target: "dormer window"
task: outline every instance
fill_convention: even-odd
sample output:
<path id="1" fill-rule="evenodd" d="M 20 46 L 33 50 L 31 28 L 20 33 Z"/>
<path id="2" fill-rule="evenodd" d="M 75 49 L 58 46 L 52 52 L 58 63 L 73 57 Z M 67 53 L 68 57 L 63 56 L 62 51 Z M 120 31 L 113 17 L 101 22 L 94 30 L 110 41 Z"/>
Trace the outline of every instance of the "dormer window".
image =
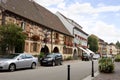
<path id="1" fill-rule="evenodd" d="M 25 22 L 21 22 L 21 27 L 24 31 L 25 29 Z"/>
<path id="2" fill-rule="evenodd" d="M 59 39 L 59 34 L 57 33 L 55 33 L 55 39 Z"/>

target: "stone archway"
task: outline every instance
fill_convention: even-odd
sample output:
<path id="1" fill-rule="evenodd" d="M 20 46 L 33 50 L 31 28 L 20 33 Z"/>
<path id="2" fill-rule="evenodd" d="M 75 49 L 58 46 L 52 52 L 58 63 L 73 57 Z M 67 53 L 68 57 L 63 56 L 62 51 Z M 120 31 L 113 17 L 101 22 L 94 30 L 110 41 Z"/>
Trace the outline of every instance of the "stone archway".
<path id="1" fill-rule="evenodd" d="M 58 47 L 55 47 L 53 50 L 54 53 L 59 53 L 59 51 Z"/>
<path id="2" fill-rule="evenodd" d="M 41 48 L 40 53 L 48 54 L 49 53 L 49 49 L 48 46 L 45 45 L 45 46 Z"/>
<path id="3" fill-rule="evenodd" d="M 73 55 L 73 59 L 78 59 L 78 57 L 77 50 L 75 48 Z"/>

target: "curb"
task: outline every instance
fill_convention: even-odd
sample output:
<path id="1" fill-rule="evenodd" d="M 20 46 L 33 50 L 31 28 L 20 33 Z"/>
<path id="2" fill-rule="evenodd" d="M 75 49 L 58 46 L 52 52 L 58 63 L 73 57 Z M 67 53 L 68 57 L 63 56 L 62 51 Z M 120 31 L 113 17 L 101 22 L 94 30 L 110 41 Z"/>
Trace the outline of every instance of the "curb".
<path id="1" fill-rule="evenodd" d="M 91 75 L 90 75 L 83 79 L 81 80 L 94 80 L 94 78 L 95 77 L 100 74 L 99 73 L 98 71 L 94 73 L 94 76 L 94 77 L 91 77 Z"/>

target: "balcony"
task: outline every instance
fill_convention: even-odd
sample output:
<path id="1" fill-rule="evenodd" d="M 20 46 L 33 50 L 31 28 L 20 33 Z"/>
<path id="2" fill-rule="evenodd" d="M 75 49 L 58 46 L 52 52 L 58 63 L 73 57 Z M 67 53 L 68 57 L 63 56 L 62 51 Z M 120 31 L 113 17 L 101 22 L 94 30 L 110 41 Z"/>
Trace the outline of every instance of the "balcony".
<path id="1" fill-rule="evenodd" d="M 39 35 L 34 35 L 30 38 L 34 41 L 39 41 L 40 39 Z"/>
<path id="2" fill-rule="evenodd" d="M 59 39 L 55 39 L 55 44 L 59 44 L 60 40 Z"/>

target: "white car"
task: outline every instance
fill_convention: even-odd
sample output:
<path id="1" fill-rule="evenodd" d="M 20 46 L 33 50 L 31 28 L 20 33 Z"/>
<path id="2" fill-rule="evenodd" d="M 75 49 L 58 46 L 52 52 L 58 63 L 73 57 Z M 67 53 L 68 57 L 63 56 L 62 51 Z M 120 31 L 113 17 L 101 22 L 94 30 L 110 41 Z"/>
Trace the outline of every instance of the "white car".
<path id="1" fill-rule="evenodd" d="M 37 62 L 38 64 L 38 59 L 34 57 L 30 54 L 22 53 L 18 54 L 11 54 L 5 55 L 0 57 L 0 70 L 4 70 L 15 71 L 16 69 L 25 68 L 32 68 L 32 69 L 36 68 Z"/>
<path id="2" fill-rule="evenodd" d="M 93 57 L 94 60 L 98 60 L 100 57 L 100 55 L 98 54 L 94 54 Z"/>

